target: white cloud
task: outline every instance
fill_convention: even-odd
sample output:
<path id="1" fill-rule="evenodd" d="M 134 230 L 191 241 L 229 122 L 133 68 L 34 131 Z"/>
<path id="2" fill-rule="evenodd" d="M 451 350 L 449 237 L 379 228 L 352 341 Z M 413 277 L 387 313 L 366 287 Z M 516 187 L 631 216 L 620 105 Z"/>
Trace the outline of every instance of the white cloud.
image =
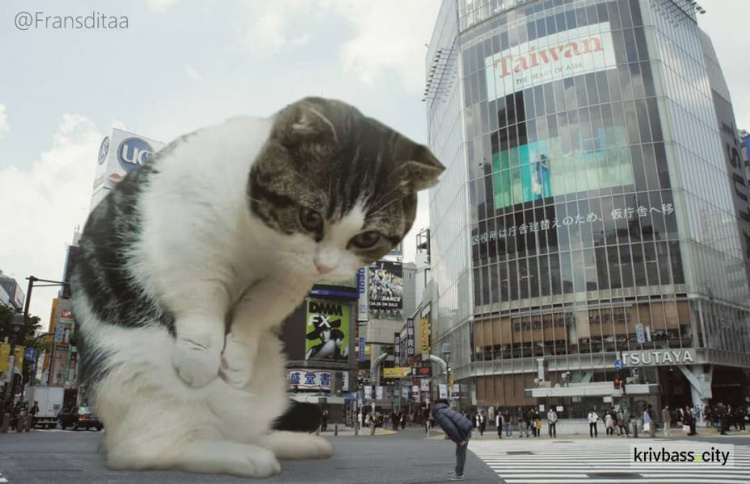
<path id="1" fill-rule="evenodd" d="M 9 124 L 8 126 L 6 107 L 4 104 L 0 104 L 0 139 L 3 139 L 9 130 Z"/>
<path id="2" fill-rule="evenodd" d="M 746 11 L 747 5 L 746 0 L 725 0 L 720 2 L 700 2 L 707 10 L 707 14 L 699 16 L 699 25 L 710 35 L 730 91 L 738 128 L 750 129 L 750 112 L 747 108 L 750 103 L 750 85 L 746 82 L 750 75 L 750 65 L 747 61 L 747 49 L 741 47 L 744 38 L 743 23 L 734 21 L 738 12 Z"/>
<path id="3" fill-rule="evenodd" d="M 83 224 L 87 215 L 94 177 L 98 147 L 102 136 L 85 116 L 65 113 L 52 140 L 51 147 L 40 154 L 30 171 L 22 171 L 14 167 L 0 170 L 0 205 L 12 208 L 3 221 L 0 249 L 0 269 L 12 276 L 25 287 L 25 278 L 31 275 L 45 279 L 60 280 L 64 267 L 66 245 L 72 242 L 74 228 Z M 57 288 L 34 288 L 31 306 L 32 314 L 41 317 L 45 328 L 48 323 L 52 299 L 57 293 Z"/>
<path id="4" fill-rule="evenodd" d="M 150 9 L 156 12 L 164 12 L 168 10 L 180 0 L 149 0 L 148 5 Z"/>
<path id="5" fill-rule="evenodd" d="M 184 68 L 184 72 L 187 77 L 193 80 L 199 81 L 203 79 L 200 73 L 191 66 L 189 65 L 185 65 Z"/>
<path id="6" fill-rule="evenodd" d="M 329 5 L 340 15 L 352 23 L 355 29 L 355 36 L 342 47 L 341 58 L 346 70 L 355 75 L 368 84 L 374 83 L 386 72 L 391 71 L 401 76 L 405 89 L 416 92 L 421 91 L 424 85 L 424 69 L 426 50 L 425 44 L 429 42 L 441 2 L 433 0 L 381 0 L 374 2 L 364 2 L 352 0 L 323 0 L 323 5 Z"/>
<path id="7" fill-rule="evenodd" d="M 268 55 L 276 54 L 284 47 L 308 43 L 311 39 L 310 34 L 304 33 L 312 24 L 311 19 L 326 14 L 332 14 L 343 19 L 352 26 L 353 37 L 340 46 L 340 58 L 346 72 L 352 75 L 369 85 L 376 83 L 383 75 L 391 72 L 401 77 L 404 85 L 409 91 L 420 92 L 424 85 L 425 44 L 429 42 L 441 2 L 433 0 L 380 0 L 372 2 L 363 2 L 358 0 L 245 0 L 242 15 L 251 21 L 242 31 L 244 47 Z"/>
<path id="8" fill-rule="evenodd" d="M 243 43 L 248 49 L 269 55 L 277 52 L 282 48 L 288 45 L 300 45 L 308 42 L 310 37 L 306 34 L 300 35 L 296 33 L 293 24 L 306 18 L 317 9 L 317 0 L 269 0 L 265 1 L 247 0 L 243 3 L 244 13 L 251 21 L 244 33 Z"/>

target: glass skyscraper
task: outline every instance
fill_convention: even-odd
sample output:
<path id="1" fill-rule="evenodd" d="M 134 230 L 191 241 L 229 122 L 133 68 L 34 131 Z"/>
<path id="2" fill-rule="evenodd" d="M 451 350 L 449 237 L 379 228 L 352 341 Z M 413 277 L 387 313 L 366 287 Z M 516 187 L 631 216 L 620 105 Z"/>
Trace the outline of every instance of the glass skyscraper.
<path id="1" fill-rule="evenodd" d="M 750 211 L 747 182 L 729 94 L 709 37 L 698 28 L 695 7 L 683 0 L 443 0 L 426 58 L 426 99 L 430 147 L 448 168 L 440 185 L 429 193 L 433 276 L 438 293 L 432 331 L 433 349 L 448 341 L 453 347 L 451 364 L 463 398 L 471 405 L 514 409 L 540 404 L 562 406 L 563 416 L 580 417 L 592 406 L 699 405 L 711 402 L 744 403 L 750 366 Z M 616 390 L 615 378 L 628 384 Z"/>

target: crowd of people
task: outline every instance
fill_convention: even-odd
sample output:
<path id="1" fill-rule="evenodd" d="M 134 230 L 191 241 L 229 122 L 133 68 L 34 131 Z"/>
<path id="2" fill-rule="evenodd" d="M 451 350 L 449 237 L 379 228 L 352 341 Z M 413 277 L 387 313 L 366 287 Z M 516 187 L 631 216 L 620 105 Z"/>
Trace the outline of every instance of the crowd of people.
<path id="1" fill-rule="evenodd" d="M 34 424 L 39 410 L 38 402 L 35 401 L 31 407 L 28 401 L 19 401 L 14 404 L 12 402 L 8 401 L 4 412 L 10 414 L 10 421 L 9 425 L 11 430 L 15 430 L 17 429 L 22 418 L 30 415 L 32 418 L 32 425 Z"/>
<path id="2" fill-rule="evenodd" d="M 373 414 L 372 412 L 360 413 L 357 416 L 359 427 L 372 427 L 370 426 L 380 427 L 384 429 L 398 430 L 399 428 L 404 429 L 407 423 L 407 416 L 406 412 L 398 412 L 394 410 L 389 412 L 381 412 L 377 411 Z"/>

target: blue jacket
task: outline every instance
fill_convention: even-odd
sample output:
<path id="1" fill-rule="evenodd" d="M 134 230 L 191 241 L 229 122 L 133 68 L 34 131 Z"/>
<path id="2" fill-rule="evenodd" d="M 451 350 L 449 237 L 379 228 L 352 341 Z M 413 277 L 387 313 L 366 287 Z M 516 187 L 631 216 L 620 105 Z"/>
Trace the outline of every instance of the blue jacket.
<path id="1" fill-rule="evenodd" d="M 445 404 L 440 403 L 434 406 L 432 410 L 432 414 L 435 420 L 438 424 L 446 433 L 451 440 L 457 443 L 468 440 L 470 437 L 473 426 L 470 420 L 465 417 Z"/>

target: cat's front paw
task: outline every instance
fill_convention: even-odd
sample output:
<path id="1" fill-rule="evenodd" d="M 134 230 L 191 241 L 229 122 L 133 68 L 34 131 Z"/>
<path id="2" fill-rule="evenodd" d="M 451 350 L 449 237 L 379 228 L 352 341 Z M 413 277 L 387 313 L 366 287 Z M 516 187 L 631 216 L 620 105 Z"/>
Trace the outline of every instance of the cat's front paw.
<path id="1" fill-rule="evenodd" d="M 249 382 L 252 374 L 251 353 L 251 349 L 248 345 L 237 338 L 231 333 L 226 336 L 225 348 L 223 353 L 220 371 L 220 375 L 227 383 L 236 388 L 241 389 Z"/>
<path id="2" fill-rule="evenodd" d="M 196 388 L 205 386 L 217 377 L 221 363 L 221 345 L 207 335 L 190 335 L 183 337 L 177 337 L 172 356 L 173 365 L 181 379 L 189 385 Z"/>

